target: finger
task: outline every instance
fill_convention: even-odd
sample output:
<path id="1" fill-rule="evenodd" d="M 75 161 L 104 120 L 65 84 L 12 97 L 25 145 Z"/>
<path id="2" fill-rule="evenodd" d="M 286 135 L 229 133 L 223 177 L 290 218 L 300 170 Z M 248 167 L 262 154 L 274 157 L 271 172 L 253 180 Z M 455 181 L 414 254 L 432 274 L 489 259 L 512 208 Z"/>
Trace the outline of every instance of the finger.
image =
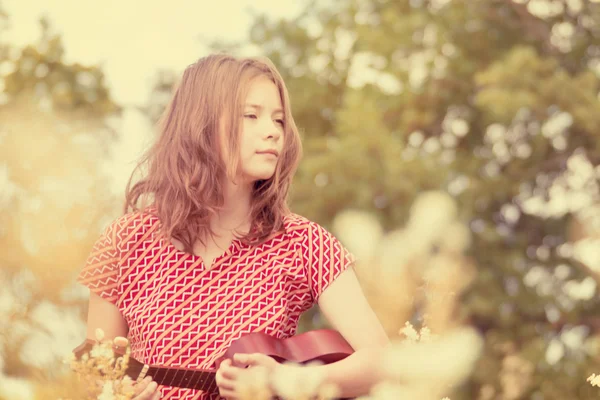
<path id="1" fill-rule="evenodd" d="M 218 387 L 224 389 L 232 389 L 235 387 L 233 379 L 225 377 L 224 375 L 224 371 L 220 369 L 217 373 L 215 377 L 215 380 Z"/>
<path id="2" fill-rule="evenodd" d="M 244 368 L 252 365 L 251 363 L 253 359 L 251 355 L 249 354 L 244 354 L 238 353 L 240 354 L 236 354 L 233 356 L 233 360 L 236 366 Z"/>
<path id="3" fill-rule="evenodd" d="M 142 391 L 146 389 L 148 385 L 152 382 L 152 376 L 148 376 L 138 383 L 137 382 L 134 386 L 134 395 L 139 395 Z"/>
<path id="4" fill-rule="evenodd" d="M 237 395 L 235 391 L 231 390 L 220 390 L 219 392 L 220 396 L 226 399 L 227 400 L 235 400 L 237 399 Z"/>
<path id="5" fill-rule="evenodd" d="M 249 366 L 263 365 L 267 365 L 268 361 L 270 361 L 270 357 L 264 355 L 260 353 L 256 353 L 252 354 L 235 354 L 234 359 L 238 365 Z"/>
<path id="6" fill-rule="evenodd" d="M 134 395 L 139 395 L 152 381 L 151 375 L 144 378 L 144 379 L 139 382 L 134 383 L 133 388 L 134 386 Z"/>
<path id="7" fill-rule="evenodd" d="M 137 396 L 132 400 L 150 400 L 153 395 L 157 389 L 158 385 L 156 382 L 152 381 L 151 383 L 147 385 L 143 391 Z"/>
<path id="8" fill-rule="evenodd" d="M 234 388 L 233 387 L 233 383 L 232 379 L 225 377 L 224 374 L 227 369 L 228 368 L 223 366 L 224 362 L 222 364 L 217 371 L 215 375 L 215 380 L 216 384 L 219 388 L 228 389 Z"/>
<path id="9" fill-rule="evenodd" d="M 225 360 L 221 362 L 220 367 L 227 367 L 232 365 L 232 360 L 230 359 L 225 359 Z"/>
<path id="10" fill-rule="evenodd" d="M 219 365 L 217 369 L 217 371 L 219 371 L 225 369 L 231 365 L 232 364 L 230 359 L 224 359 Z"/>
<path id="11" fill-rule="evenodd" d="M 127 347 L 128 343 L 128 339 L 124 337 L 118 336 L 113 339 L 113 344 L 120 347 Z"/>
<path id="12" fill-rule="evenodd" d="M 160 390 L 156 390 L 151 399 L 152 400 L 158 400 L 162 398 L 162 392 Z"/>
<path id="13" fill-rule="evenodd" d="M 227 378 L 232 379 L 236 379 L 239 374 L 242 370 L 240 367 L 232 365 L 232 364 L 231 360 L 226 360 L 228 361 L 227 363 L 223 363 L 222 368 L 220 368 L 222 375 Z"/>
<path id="14" fill-rule="evenodd" d="M 234 353 L 233 359 L 234 361 L 239 363 L 243 363 L 247 362 L 249 354 L 240 353 L 236 353 L 235 355 Z"/>
<path id="15" fill-rule="evenodd" d="M 218 372 L 220 372 L 221 376 L 225 378 L 231 379 L 235 379 L 237 377 L 239 370 L 238 368 L 232 365 L 232 361 L 230 359 L 226 359 L 228 360 L 223 361 L 220 366 Z"/>
<path id="16" fill-rule="evenodd" d="M 224 379 L 233 380 L 237 379 L 238 378 L 240 369 L 236 367 L 229 367 L 222 370 L 221 375 Z"/>
<path id="17" fill-rule="evenodd" d="M 223 390 L 234 391 L 235 387 L 235 381 L 227 379 L 221 379 L 217 384 L 218 387 L 220 391 Z"/>

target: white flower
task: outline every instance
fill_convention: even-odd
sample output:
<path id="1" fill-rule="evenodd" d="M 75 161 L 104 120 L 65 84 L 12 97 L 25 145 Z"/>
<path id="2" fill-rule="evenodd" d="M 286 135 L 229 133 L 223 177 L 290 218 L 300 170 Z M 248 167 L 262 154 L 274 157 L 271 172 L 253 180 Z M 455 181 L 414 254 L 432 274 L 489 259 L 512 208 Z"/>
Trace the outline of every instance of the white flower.
<path id="1" fill-rule="evenodd" d="M 18 188 L 13 181 L 11 181 L 7 163 L 0 165 L 0 209 L 3 209 L 9 205 L 12 200 L 17 194 L 19 192 Z"/>
<path id="2" fill-rule="evenodd" d="M 11 289 L 5 287 L 0 293 L 0 318 L 5 319 L 14 312 L 17 306 L 17 302 Z"/>
<path id="3" fill-rule="evenodd" d="M 596 386 L 600 387 L 600 375 L 592 374 L 592 375 L 588 377 L 587 381 L 591 383 L 592 386 Z"/>
<path id="4" fill-rule="evenodd" d="M 410 217 L 407 226 L 407 230 L 413 232 L 423 240 L 430 243 L 434 243 L 446 229 L 455 219 L 458 213 L 458 208 L 454 200 L 448 193 L 441 191 L 428 191 L 419 195 L 415 200 L 410 209 Z"/>
<path id="5" fill-rule="evenodd" d="M 588 237 L 580 240 L 574 243 L 573 248 L 573 253 L 576 260 L 581 262 L 590 268 L 593 272 L 598 273 L 600 272 L 600 253 L 598 249 L 600 245 L 600 237 Z"/>
<path id="6" fill-rule="evenodd" d="M 414 328 L 412 324 L 408 321 L 407 320 L 404 327 L 400 330 L 400 334 L 402 334 L 406 337 L 405 341 L 406 340 L 413 343 L 418 342 L 419 338 L 419 334 L 418 333 Z"/>
<path id="7" fill-rule="evenodd" d="M 562 359 L 565 354 L 565 346 L 560 340 L 555 338 L 551 341 L 546 350 L 545 357 L 547 363 L 551 365 L 555 365 L 557 363 Z"/>
<path id="8" fill-rule="evenodd" d="M 471 230 L 461 222 L 455 222 L 450 224 L 440 239 L 440 249 L 460 253 L 464 252 L 471 245 Z"/>
<path id="9" fill-rule="evenodd" d="M 95 359 L 110 359 L 115 356 L 111 346 L 105 345 L 94 345 L 92 349 L 91 351 L 90 349 L 90 356 Z"/>
<path id="10" fill-rule="evenodd" d="M 17 378 L 0 375 L 0 398 L 5 399 L 34 400 L 34 388 L 31 382 L 21 378 Z"/>
<path id="11" fill-rule="evenodd" d="M 357 259 L 368 263 L 373 257 L 377 247 L 377 244 L 380 240 L 383 234 L 383 229 L 373 214 L 354 210 L 347 210 L 338 214 L 335 218 L 333 224 L 333 231 L 338 239 L 355 255 Z"/>
<path id="12" fill-rule="evenodd" d="M 471 328 L 459 328 L 448 333 L 430 340 L 411 343 L 405 341 L 393 344 L 386 354 L 385 367 L 394 380 L 406 382 L 415 382 L 427 380 L 431 380 L 458 384 L 469 376 L 483 348 L 483 339 Z"/>
<path id="13" fill-rule="evenodd" d="M 63 308 L 59 308 L 52 303 L 46 301 L 41 303 L 31 311 L 30 318 L 33 326 L 40 326 L 42 329 L 33 329 L 30 327 L 20 354 L 22 360 L 27 364 L 32 366 L 52 368 L 57 362 L 57 360 L 62 359 L 68 354 L 81 342 L 81 338 L 85 336 L 85 325 L 77 313 L 76 309 Z"/>
<path id="14" fill-rule="evenodd" d="M 115 400 L 115 397 L 113 387 L 113 383 L 110 381 L 106 381 L 103 386 L 101 394 L 98 396 L 97 400 Z"/>

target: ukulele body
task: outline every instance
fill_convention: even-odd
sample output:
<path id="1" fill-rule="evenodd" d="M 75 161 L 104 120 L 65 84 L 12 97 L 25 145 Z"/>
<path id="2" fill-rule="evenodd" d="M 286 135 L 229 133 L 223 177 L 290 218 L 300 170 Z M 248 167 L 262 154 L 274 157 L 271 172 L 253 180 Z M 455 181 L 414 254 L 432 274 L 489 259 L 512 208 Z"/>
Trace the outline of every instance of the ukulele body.
<path id="1" fill-rule="evenodd" d="M 235 354 L 239 353 L 243 354 L 260 353 L 270 356 L 279 362 L 292 362 L 304 364 L 314 361 L 318 361 L 327 364 L 342 360 L 355 351 L 337 331 L 324 329 L 306 332 L 286 339 L 277 339 L 263 333 L 254 333 L 246 335 L 232 342 L 229 348 L 217 362 L 215 368 L 225 359 L 232 359 Z"/>

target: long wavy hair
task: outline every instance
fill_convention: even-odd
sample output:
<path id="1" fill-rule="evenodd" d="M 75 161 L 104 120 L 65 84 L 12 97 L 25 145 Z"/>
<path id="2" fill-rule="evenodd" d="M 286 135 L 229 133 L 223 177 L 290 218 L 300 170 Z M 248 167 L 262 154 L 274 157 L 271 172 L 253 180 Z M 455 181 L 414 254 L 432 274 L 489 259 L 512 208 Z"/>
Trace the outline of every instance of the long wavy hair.
<path id="1" fill-rule="evenodd" d="M 156 142 L 150 147 L 134 170 L 126 187 L 124 212 L 152 209 L 161 222 L 162 233 L 168 238 L 173 237 L 181 241 L 186 251 L 191 253 L 195 242 L 199 241 L 204 244 L 207 237 L 215 235 L 210 225 L 211 218 L 221 210 L 224 203 L 224 190 L 227 179 L 232 180 L 237 176 L 240 165 L 240 135 L 244 104 L 251 80 L 262 75 L 268 77 L 278 88 L 284 112 L 284 144 L 275 172 L 271 178 L 254 182 L 251 209 L 251 230 L 239 239 L 248 243 L 259 243 L 283 228 L 283 216 L 290 212 L 287 203 L 288 192 L 302 153 L 300 138 L 292 115 L 287 89 L 280 74 L 272 62 L 266 58 L 239 58 L 224 54 L 214 54 L 203 58 L 186 68 L 163 115 L 158 122 L 158 137 Z M 142 178 L 132 185 L 135 172 L 141 172 Z"/>

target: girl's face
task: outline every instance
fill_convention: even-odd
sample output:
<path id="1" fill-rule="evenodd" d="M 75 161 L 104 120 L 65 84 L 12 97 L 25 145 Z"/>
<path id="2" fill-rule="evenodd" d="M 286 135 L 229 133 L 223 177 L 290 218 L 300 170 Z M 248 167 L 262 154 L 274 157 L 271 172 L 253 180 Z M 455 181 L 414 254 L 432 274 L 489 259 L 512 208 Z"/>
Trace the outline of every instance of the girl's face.
<path id="1" fill-rule="evenodd" d="M 253 79 L 250 83 L 249 90 L 243 108 L 244 112 L 240 138 L 240 171 L 243 182 L 249 183 L 259 180 L 267 180 L 273 176 L 283 147 L 284 137 L 284 113 L 278 88 L 270 79 L 264 76 L 260 76 Z"/>

